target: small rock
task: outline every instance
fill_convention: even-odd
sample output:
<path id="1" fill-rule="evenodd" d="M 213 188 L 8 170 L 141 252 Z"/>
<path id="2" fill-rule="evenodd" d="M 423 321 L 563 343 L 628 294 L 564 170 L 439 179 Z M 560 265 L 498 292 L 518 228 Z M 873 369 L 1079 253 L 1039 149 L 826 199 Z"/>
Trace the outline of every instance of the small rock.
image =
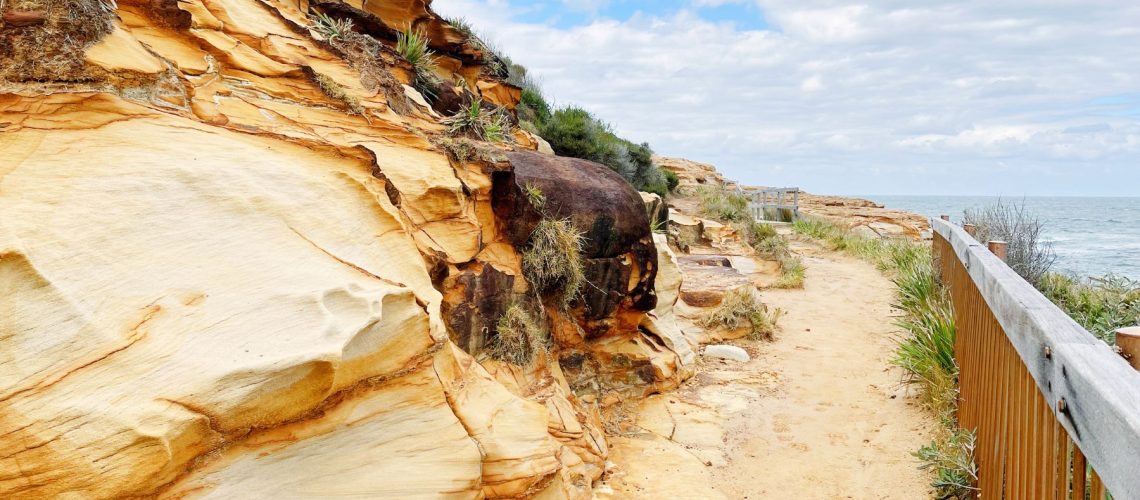
<path id="1" fill-rule="evenodd" d="M 747 352 L 743 349 L 739 347 L 728 345 L 710 345 L 704 349 L 703 356 L 737 361 L 742 362 L 748 362 L 750 358 Z"/>

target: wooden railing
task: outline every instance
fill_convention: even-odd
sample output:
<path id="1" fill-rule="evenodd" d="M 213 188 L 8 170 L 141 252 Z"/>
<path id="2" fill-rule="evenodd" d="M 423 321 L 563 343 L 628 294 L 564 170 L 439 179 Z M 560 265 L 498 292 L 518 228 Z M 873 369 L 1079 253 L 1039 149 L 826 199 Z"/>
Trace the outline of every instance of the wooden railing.
<path id="1" fill-rule="evenodd" d="M 788 188 L 767 188 L 746 193 L 738 187 L 737 194 L 748 197 L 749 203 L 749 209 L 756 220 L 764 220 L 786 222 L 793 222 L 799 218 L 798 202 L 799 194 L 799 189 L 794 187 Z"/>
<path id="2" fill-rule="evenodd" d="M 934 220 L 933 256 L 951 295 L 957 329 L 955 351 L 960 370 L 959 426 L 976 431 L 976 454 L 982 499 L 1105 499 L 1109 490 L 1115 499 L 1140 499 L 1140 375 L 1106 345 L 1087 332 L 962 229 L 944 220 Z"/>

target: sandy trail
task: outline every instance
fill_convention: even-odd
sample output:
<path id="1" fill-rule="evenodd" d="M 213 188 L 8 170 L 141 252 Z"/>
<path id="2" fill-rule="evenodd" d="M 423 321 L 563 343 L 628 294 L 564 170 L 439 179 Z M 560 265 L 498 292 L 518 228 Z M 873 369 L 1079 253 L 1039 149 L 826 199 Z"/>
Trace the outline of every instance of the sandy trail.
<path id="1" fill-rule="evenodd" d="M 934 423 L 901 384 L 899 371 L 889 366 L 895 332 L 890 304 L 893 299 L 893 285 L 869 264 L 804 243 L 796 243 L 793 248 L 803 255 L 808 271 L 804 290 L 765 291 L 764 302 L 785 310 L 775 342 L 736 341 L 753 355 L 749 363 L 703 360 L 696 377 L 674 392 L 649 398 L 637 410 L 637 425 L 645 431 L 614 439 L 612 461 L 617 465 L 609 481 L 616 498 L 796 498 L 915 499 L 930 498 L 929 477 L 911 454 L 929 440 Z"/>

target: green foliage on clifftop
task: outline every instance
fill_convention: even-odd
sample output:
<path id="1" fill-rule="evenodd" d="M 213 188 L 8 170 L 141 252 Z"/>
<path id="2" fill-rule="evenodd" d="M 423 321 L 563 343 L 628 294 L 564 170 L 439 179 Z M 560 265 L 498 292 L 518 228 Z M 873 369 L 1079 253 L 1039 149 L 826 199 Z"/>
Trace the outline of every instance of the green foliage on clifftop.
<path id="1" fill-rule="evenodd" d="M 638 190 L 666 196 L 678 185 L 677 176 L 668 174 L 652 162 L 652 150 L 648 143 L 638 143 L 615 135 L 609 124 L 582 108 L 569 106 L 557 109 L 548 101 L 539 81 L 527 72 L 525 67 L 514 62 L 494 46 L 477 36 L 468 22 L 460 17 L 447 20 L 484 54 L 485 60 L 506 71 L 506 81 L 522 88 L 521 98 L 516 110 L 520 128 L 532 132 L 546 140 L 558 155 L 585 159 L 604 164 L 619 174 Z"/>

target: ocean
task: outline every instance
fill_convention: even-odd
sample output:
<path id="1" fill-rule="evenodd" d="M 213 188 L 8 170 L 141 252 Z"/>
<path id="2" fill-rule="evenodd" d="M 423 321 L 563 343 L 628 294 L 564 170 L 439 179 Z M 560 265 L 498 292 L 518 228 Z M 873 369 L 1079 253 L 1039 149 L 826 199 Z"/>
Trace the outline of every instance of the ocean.
<path id="1" fill-rule="evenodd" d="M 1039 197 L 1007 198 L 1003 202 L 1023 203 L 1029 211 L 1044 223 L 1043 231 L 1046 241 L 1051 242 L 1057 255 L 1055 270 L 1084 277 L 1114 274 L 1140 281 L 1140 198 L 1106 197 Z M 965 209 L 983 207 L 998 201 L 997 197 L 950 196 L 872 196 L 859 196 L 896 209 L 908 211 L 931 217 L 950 215 L 953 222 L 960 223 Z"/>

